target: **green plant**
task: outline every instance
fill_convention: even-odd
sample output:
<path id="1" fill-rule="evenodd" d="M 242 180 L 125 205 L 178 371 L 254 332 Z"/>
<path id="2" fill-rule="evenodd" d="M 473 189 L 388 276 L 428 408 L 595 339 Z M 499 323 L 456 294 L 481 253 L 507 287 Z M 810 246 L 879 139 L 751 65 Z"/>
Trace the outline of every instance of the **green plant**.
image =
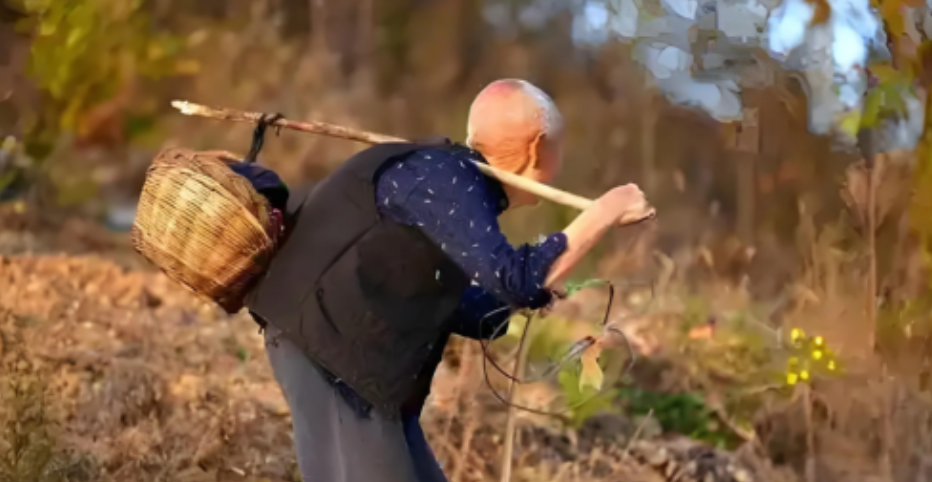
<path id="1" fill-rule="evenodd" d="M 566 358 L 568 352 L 578 345 L 578 325 L 585 322 L 550 315 L 535 319 L 530 328 L 533 332 L 533 336 L 529 337 L 528 358 L 530 362 L 545 361 L 553 367 L 554 363 L 562 364 L 555 373 L 565 401 L 570 410 L 570 419 L 573 424 L 578 426 L 589 417 L 612 408 L 611 400 L 614 396 L 609 392 L 600 394 L 596 387 L 588 386 L 580 387 L 584 371 L 579 354 Z M 584 289 L 605 285 L 606 281 L 598 279 L 590 279 L 580 282 L 572 281 L 566 282 L 564 296 L 570 297 Z M 517 342 L 527 326 L 525 321 L 517 317 L 512 320 L 505 338 L 510 342 Z M 595 369 L 601 373 L 597 363 L 591 361 L 589 370 Z"/>
<path id="2" fill-rule="evenodd" d="M 578 366 L 573 366 L 562 369 L 558 375 L 558 381 L 568 406 L 571 407 L 570 414 L 570 420 L 573 425 L 578 427 L 589 418 L 598 414 L 613 410 L 614 393 L 610 391 L 600 394 L 595 388 L 587 387 L 580 389 L 580 370 Z"/>
<path id="3" fill-rule="evenodd" d="M 623 400 L 630 413 L 643 416 L 651 413 L 665 431 L 676 432 L 721 448 L 729 448 L 735 446 L 739 441 L 731 432 L 721 425 L 712 409 L 706 405 L 702 398 L 690 393 L 658 393 L 635 388 L 623 388 L 616 393 Z"/>

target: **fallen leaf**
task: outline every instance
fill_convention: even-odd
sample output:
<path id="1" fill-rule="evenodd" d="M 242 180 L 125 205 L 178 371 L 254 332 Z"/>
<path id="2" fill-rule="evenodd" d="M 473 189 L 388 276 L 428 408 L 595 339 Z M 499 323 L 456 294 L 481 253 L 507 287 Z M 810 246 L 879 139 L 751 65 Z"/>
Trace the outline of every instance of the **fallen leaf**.
<path id="1" fill-rule="evenodd" d="M 705 323 L 691 329 L 688 334 L 688 338 L 692 340 L 703 339 L 707 339 L 711 338 L 714 334 L 715 329 L 712 324 Z"/>
<path id="2" fill-rule="evenodd" d="M 580 358 L 581 366 L 581 370 L 579 382 L 579 388 L 581 392 L 588 386 L 595 388 L 596 390 L 600 390 L 603 383 L 604 375 L 601 368 L 598 363 L 598 359 L 601 353 L 602 348 L 600 343 L 595 343 L 584 351 Z"/>

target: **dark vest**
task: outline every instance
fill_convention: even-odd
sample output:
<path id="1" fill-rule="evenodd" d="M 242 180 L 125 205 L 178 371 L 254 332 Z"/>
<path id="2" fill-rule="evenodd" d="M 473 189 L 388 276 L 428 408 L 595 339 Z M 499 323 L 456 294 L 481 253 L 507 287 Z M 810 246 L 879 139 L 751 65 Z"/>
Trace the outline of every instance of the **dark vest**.
<path id="1" fill-rule="evenodd" d="M 327 372 L 350 386 L 364 399 L 389 416 L 395 416 L 404 405 L 425 396 L 449 333 L 449 321 L 470 281 L 467 276 L 444 252 L 416 227 L 407 226 L 382 217 L 376 208 L 375 179 L 384 165 L 425 146 L 415 144 L 393 143 L 377 145 L 357 154 L 313 188 L 293 215 L 293 228 L 266 273 L 246 300 L 250 311 L 279 330 Z"/>

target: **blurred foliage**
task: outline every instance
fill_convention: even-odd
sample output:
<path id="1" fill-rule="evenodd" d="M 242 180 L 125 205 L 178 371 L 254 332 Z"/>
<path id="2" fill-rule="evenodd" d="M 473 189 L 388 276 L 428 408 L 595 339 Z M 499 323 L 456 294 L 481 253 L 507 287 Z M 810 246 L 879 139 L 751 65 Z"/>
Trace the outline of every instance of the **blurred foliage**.
<path id="1" fill-rule="evenodd" d="M 643 182 L 650 173 L 660 182 L 645 190 L 670 220 L 676 211 L 697 211 L 684 222 L 660 223 L 661 236 L 697 237 L 700 230 L 725 227 L 738 208 L 732 161 L 716 125 L 691 109 L 672 106 L 644 83 L 644 74 L 632 57 L 632 46 L 611 38 L 600 44 L 578 43 L 573 20 L 583 11 L 583 2 L 546 5 L 530 0 L 449 0 L 440 2 L 351 0 L 343 2 L 251 2 L 242 0 L 190 2 L 174 0 L 76 2 L 86 13 L 64 15 L 69 0 L 17 1 L 18 8 L 32 12 L 21 28 L 36 35 L 29 70 L 45 93 L 42 102 L 26 101 L 29 152 L 44 159 L 66 132 L 92 138 L 102 110 L 120 111 L 114 119 L 137 153 L 172 143 L 198 148 L 235 148 L 246 143 L 243 128 L 193 119 L 175 120 L 165 101 L 178 97 L 247 109 L 283 111 L 288 117 L 318 119 L 408 137 L 442 134 L 462 138 L 465 114 L 476 91 L 487 82 L 500 77 L 526 77 L 552 95 L 567 118 L 567 168 L 559 181 L 560 187 L 591 197 L 620 182 Z M 760 107 L 767 136 L 761 141 L 781 148 L 760 154 L 761 177 L 785 171 L 794 175 L 778 178 L 780 191 L 761 195 L 756 207 L 757 224 L 786 234 L 797 217 L 794 206 L 777 197 L 804 191 L 823 197 L 833 166 L 847 155 L 831 152 L 828 142 L 807 134 L 805 116 L 793 116 L 773 97 L 748 93 L 742 102 Z M 266 146 L 266 161 L 291 183 L 319 177 L 359 147 L 355 144 L 290 134 Z M 530 236 L 565 225 L 576 211 L 545 204 L 538 215 L 507 215 L 510 233 Z M 168 76 L 123 95 L 137 78 Z M 611 251 L 605 242 L 583 264 Z M 135 132 L 156 132 L 144 146 Z M 682 175 L 676 189 L 667 189 L 672 175 Z M 176 80 L 195 66 L 199 75 Z M 653 110 L 657 131 L 643 114 Z M 95 26 L 86 36 L 82 33 L 82 21 Z M 63 145 L 62 158 L 76 157 Z M 136 180 L 124 189 L 139 189 Z M 790 135 L 795 142 L 780 142 Z"/>
<path id="2" fill-rule="evenodd" d="M 16 179 L 16 171 L 13 169 L 15 160 L 19 158 L 19 146 L 15 138 L 8 136 L 0 144 L 0 200 L 4 200 L 2 193 L 8 192 L 8 190 Z"/>
<path id="3" fill-rule="evenodd" d="M 926 125 L 916 151 L 916 158 L 913 176 L 912 197 L 909 213 L 910 228 L 918 237 L 924 249 L 922 261 L 927 267 L 932 266 L 932 130 L 928 126 L 932 116 L 932 96 L 928 95 L 928 89 L 932 87 L 932 83 L 926 86 L 927 92 L 924 110 Z M 932 287 L 932 277 L 928 284 Z"/>
<path id="4" fill-rule="evenodd" d="M 921 89 L 925 98 L 923 109 L 924 120 L 916 151 L 916 160 L 914 172 L 913 197 L 909 213 L 911 228 L 922 240 L 926 247 L 926 253 L 932 253 L 932 198 L 928 198 L 932 188 L 932 131 L 928 127 L 932 112 L 928 92 L 932 84 L 932 41 L 923 37 L 917 46 L 911 38 L 907 26 L 913 22 L 911 15 L 922 3 L 915 0 L 872 0 L 871 4 L 879 9 L 886 35 L 891 46 L 892 58 L 888 61 L 876 62 L 866 67 L 876 84 L 869 89 L 863 110 L 862 129 L 881 129 L 883 118 L 903 117 L 905 109 L 904 95 L 916 96 L 916 89 Z"/>
<path id="5" fill-rule="evenodd" d="M 926 65 L 924 54 L 932 44 L 927 40 L 914 49 L 899 48 L 907 35 L 906 24 L 913 21 L 910 16 L 913 9 L 923 4 L 914 0 L 871 0 L 872 5 L 878 8 L 886 35 L 893 46 L 890 60 L 882 60 L 869 63 L 866 70 L 873 83 L 869 88 L 864 100 L 860 128 L 875 128 L 884 117 L 897 117 L 906 115 L 904 96 L 914 96 L 917 81 L 926 75 L 930 66 Z"/>
<path id="6" fill-rule="evenodd" d="M 198 63 L 183 58 L 185 47 L 184 39 L 166 32 L 155 31 L 141 0 L 15 0 L 14 5 L 28 16 L 17 25 L 20 31 L 30 33 L 33 37 L 27 71 L 45 95 L 42 110 L 36 114 L 26 138 L 29 154 L 38 159 L 44 158 L 51 152 L 58 137 L 62 132 L 85 136 L 90 135 L 96 120 L 88 115 L 91 110 L 114 98 L 136 81 L 136 76 L 151 79 L 159 79 L 167 76 L 197 73 Z M 138 121 L 124 127 L 134 132 L 139 130 Z M 125 109 L 132 110 L 132 106 L 124 105 Z"/>

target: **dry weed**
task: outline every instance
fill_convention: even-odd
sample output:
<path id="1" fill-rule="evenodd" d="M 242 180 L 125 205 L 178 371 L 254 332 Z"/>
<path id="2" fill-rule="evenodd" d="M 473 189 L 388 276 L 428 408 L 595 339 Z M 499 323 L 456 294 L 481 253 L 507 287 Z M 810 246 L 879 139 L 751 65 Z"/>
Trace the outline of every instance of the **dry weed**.
<path id="1" fill-rule="evenodd" d="M 11 331 L 1 330 L 10 325 L 11 314 L 3 312 L 0 322 L 0 344 L 3 348 L 0 352 L 0 431 L 0 482 L 91 482 L 96 475 L 91 461 L 66 452 L 57 438 L 59 431 L 54 415 L 47 379 L 48 375 L 26 357 L 22 347 L 22 341 Z"/>

